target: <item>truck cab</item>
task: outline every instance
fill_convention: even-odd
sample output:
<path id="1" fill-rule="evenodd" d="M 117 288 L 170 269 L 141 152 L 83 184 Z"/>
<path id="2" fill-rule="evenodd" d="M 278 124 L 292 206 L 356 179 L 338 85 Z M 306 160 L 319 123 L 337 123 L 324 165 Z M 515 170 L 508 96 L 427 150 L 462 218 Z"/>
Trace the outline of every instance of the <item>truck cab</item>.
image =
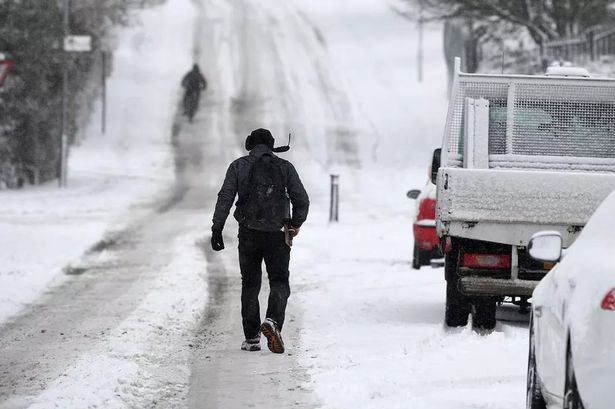
<path id="1" fill-rule="evenodd" d="M 565 247 L 570 246 L 599 204 L 615 187 L 615 80 L 549 74 L 542 76 L 467 74 L 460 71 L 457 59 L 442 148 L 434 152 L 433 179 L 437 186 L 436 229 L 445 253 L 445 275 L 447 290 L 445 323 L 450 326 L 465 326 L 471 313 L 474 327 L 488 330 L 494 328 L 496 307 L 500 302 L 513 302 L 525 309 L 535 286 L 553 265 L 534 261 L 527 253 L 528 238 L 541 230 L 557 231 L 562 235 Z"/>

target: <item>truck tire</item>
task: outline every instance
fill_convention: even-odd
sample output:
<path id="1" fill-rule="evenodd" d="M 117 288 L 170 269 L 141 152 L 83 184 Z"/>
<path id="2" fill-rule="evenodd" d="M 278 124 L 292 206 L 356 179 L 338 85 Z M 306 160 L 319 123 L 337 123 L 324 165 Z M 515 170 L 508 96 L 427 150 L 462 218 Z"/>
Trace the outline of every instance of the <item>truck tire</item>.
<path id="1" fill-rule="evenodd" d="M 445 320 L 445 324 L 450 327 L 458 327 L 467 325 L 470 311 L 470 306 L 468 298 L 459 291 L 458 283 L 459 279 L 458 272 L 459 250 L 458 246 L 454 246 L 445 256 L 445 274 L 447 281 L 446 297 Z"/>
<path id="2" fill-rule="evenodd" d="M 467 297 L 462 294 L 458 289 L 457 280 L 449 280 L 447 283 L 446 306 L 445 315 L 445 324 L 450 327 L 459 327 L 467 325 L 470 311 L 470 305 L 468 302 Z"/>
<path id="3" fill-rule="evenodd" d="M 489 298 L 477 300 L 474 304 L 472 325 L 473 329 L 477 330 L 486 331 L 490 331 L 494 329 L 496 325 L 496 301 Z"/>

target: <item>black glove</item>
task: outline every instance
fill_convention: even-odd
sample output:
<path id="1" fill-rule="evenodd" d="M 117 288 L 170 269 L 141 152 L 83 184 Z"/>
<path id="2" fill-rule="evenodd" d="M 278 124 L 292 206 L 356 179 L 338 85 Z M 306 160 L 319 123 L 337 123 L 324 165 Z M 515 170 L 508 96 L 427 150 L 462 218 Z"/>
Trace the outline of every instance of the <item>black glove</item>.
<path id="1" fill-rule="evenodd" d="M 224 249 L 225 248 L 221 230 L 212 230 L 211 245 L 213 250 L 216 251 L 220 251 Z"/>

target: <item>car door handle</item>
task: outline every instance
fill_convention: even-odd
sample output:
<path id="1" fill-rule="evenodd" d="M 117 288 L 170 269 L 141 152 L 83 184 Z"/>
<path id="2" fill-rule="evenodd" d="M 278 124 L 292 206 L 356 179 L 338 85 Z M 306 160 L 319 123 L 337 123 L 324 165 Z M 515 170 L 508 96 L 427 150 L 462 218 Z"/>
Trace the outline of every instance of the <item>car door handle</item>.
<path id="1" fill-rule="evenodd" d="M 542 314 L 543 307 L 541 306 L 534 306 L 534 314 L 538 317 L 540 317 Z"/>

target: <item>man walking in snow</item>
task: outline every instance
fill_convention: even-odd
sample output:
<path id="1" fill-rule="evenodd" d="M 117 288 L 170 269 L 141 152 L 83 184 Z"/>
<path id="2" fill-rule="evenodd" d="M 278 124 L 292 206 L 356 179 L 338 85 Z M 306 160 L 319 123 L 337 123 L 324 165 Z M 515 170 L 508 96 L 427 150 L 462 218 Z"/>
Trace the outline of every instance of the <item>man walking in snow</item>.
<path id="1" fill-rule="evenodd" d="M 233 161 L 229 167 L 217 201 L 213 218 L 211 245 L 216 252 L 224 249 L 222 231 L 232 205 L 238 194 L 234 216 L 239 223 L 239 261 L 242 280 L 241 307 L 242 321 L 245 338 L 241 350 L 260 351 L 260 332 L 267 338 L 270 351 L 277 353 L 284 353 L 284 344 L 280 333 L 284 323 L 287 300 L 290 294 L 289 277 L 290 243 L 285 237 L 284 228 L 291 238 L 297 235 L 308 214 L 309 198 L 293 165 L 273 154 L 287 149 L 274 147 L 274 138 L 268 130 L 262 128 L 253 131 L 247 138 L 245 145 L 250 154 Z M 260 291 L 263 259 L 266 266 L 270 287 L 266 317 L 261 324 L 258 295 Z M 292 214 L 289 208 L 292 203 Z"/>

